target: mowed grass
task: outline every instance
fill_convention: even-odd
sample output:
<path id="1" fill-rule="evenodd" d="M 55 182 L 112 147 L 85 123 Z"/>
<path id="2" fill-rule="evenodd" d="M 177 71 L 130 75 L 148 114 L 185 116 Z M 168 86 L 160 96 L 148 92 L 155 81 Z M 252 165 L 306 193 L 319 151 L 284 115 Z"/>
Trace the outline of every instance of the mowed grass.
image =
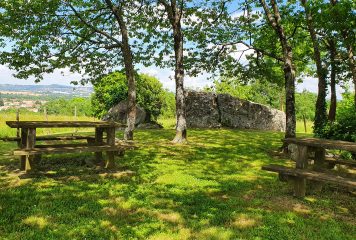
<path id="1" fill-rule="evenodd" d="M 188 130 L 189 144 L 183 145 L 172 145 L 169 141 L 174 135 L 174 130 L 154 130 L 136 131 L 135 136 L 139 149 L 126 152 L 124 157 L 116 157 L 118 169 L 114 171 L 107 171 L 93 167 L 88 167 L 85 160 L 94 158 L 91 154 L 60 155 L 44 156 L 38 173 L 26 176 L 18 172 L 18 160 L 8 152 L 17 146 L 12 143 L 0 143 L 0 239 L 169 239 L 271 239 L 275 240 L 296 239 L 356 239 L 355 212 L 355 197 L 345 191 L 327 186 L 322 192 L 309 194 L 305 199 L 292 198 L 292 188 L 289 184 L 279 181 L 276 174 L 260 170 L 262 165 L 272 163 L 292 165 L 287 159 L 279 158 L 273 153 L 281 144 L 282 133 L 255 131 L 222 129 L 210 130 Z"/>

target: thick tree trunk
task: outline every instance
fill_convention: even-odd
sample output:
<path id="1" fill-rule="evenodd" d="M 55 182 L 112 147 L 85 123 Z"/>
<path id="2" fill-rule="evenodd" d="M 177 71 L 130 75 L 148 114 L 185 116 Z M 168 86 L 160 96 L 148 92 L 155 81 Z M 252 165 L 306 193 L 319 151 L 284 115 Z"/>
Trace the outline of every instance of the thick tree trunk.
<path id="1" fill-rule="evenodd" d="M 321 57 L 318 40 L 316 34 L 313 23 L 313 19 L 312 14 L 309 9 L 307 5 L 307 0 L 301 0 L 303 6 L 304 6 L 306 18 L 306 21 L 313 46 L 314 52 L 314 59 L 316 66 L 317 70 L 318 82 L 318 93 L 316 105 L 314 124 L 314 133 L 319 134 L 323 128 L 327 121 L 326 98 L 327 83 L 326 80 L 326 69 L 322 65 Z"/>
<path id="2" fill-rule="evenodd" d="M 174 46 L 176 62 L 175 67 L 175 71 L 176 93 L 176 135 L 172 142 L 178 143 L 185 142 L 187 138 L 186 116 L 185 111 L 185 100 L 184 81 L 184 77 L 183 54 L 183 37 L 180 23 L 179 21 L 175 27 L 174 25 Z"/>
<path id="3" fill-rule="evenodd" d="M 127 110 L 127 126 L 125 130 L 124 137 L 125 140 L 133 140 L 133 132 L 135 127 L 136 117 L 136 90 L 135 75 L 133 63 L 132 55 L 128 39 L 128 36 L 127 31 L 125 26 L 121 27 L 122 39 L 122 50 L 124 57 L 125 70 L 126 76 L 128 83 L 128 98 L 127 105 L 128 103 Z"/>
<path id="4" fill-rule="evenodd" d="M 133 132 L 135 127 L 136 117 L 136 90 L 135 75 L 133 59 L 132 53 L 129 42 L 128 30 L 127 29 L 126 22 L 124 21 L 122 9 L 115 6 L 111 0 L 105 0 L 108 7 L 113 13 L 119 25 L 120 30 L 122 39 L 120 45 L 123 56 L 126 76 L 128 84 L 128 88 L 127 111 L 127 126 L 124 133 L 124 140 L 133 140 Z"/>
<path id="5" fill-rule="evenodd" d="M 174 43 L 175 59 L 175 69 L 176 97 L 176 134 L 172 142 L 175 143 L 183 143 L 187 141 L 187 131 L 186 118 L 185 101 L 184 78 L 183 50 L 183 36 L 181 24 L 182 10 L 182 3 L 179 9 L 177 6 L 177 1 L 170 1 L 160 0 L 159 2 L 164 5 L 166 11 L 173 30 Z"/>
<path id="6" fill-rule="evenodd" d="M 331 67 L 330 80 L 331 95 L 330 102 L 330 106 L 328 118 L 331 122 L 335 121 L 336 115 L 337 102 L 336 93 L 336 62 L 335 64 L 336 56 L 336 48 L 334 40 L 329 40 L 329 50 Z"/>
<path id="7" fill-rule="evenodd" d="M 286 127 L 285 138 L 296 137 L 296 127 L 295 104 L 295 71 L 293 63 L 293 58 L 292 49 L 288 42 L 283 26 L 281 24 L 281 18 L 278 7 L 277 2 L 274 0 L 270 1 L 273 11 L 273 16 L 271 13 L 265 1 L 263 0 L 259 0 L 265 12 L 270 23 L 274 29 L 279 38 L 283 51 L 284 70 L 285 80 L 286 102 Z"/>

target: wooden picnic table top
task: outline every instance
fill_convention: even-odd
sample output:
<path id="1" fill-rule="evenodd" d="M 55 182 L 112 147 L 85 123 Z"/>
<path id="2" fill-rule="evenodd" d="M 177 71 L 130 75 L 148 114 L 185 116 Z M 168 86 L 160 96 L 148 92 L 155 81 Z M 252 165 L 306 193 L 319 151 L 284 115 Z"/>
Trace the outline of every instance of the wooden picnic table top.
<path id="1" fill-rule="evenodd" d="M 287 138 L 282 140 L 286 143 L 289 143 L 306 146 L 315 147 L 319 147 L 329 149 L 333 149 L 344 150 L 352 152 L 356 152 L 356 143 L 354 142 L 350 142 L 337 140 L 333 140 L 316 138 Z"/>
<path id="2" fill-rule="evenodd" d="M 111 127 L 125 127 L 126 125 L 120 123 L 105 121 L 6 121 L 6 123 L 9 127 L 14 128 L 52 128 L 73 127 L 104 127 L 102 128 Z"/>

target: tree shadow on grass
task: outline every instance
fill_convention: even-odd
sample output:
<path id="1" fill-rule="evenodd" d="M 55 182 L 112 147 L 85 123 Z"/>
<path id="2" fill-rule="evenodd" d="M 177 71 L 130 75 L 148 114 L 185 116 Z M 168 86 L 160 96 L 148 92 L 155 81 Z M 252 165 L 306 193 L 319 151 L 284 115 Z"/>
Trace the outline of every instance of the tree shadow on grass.
<path id="1" fill-rule="evenodd" d="M 19 185 L 2 188 L 0 195 L 0 232 L 9 239 L 130 239 L 147 239 L 151 237 L 157 239 L 251 239 L 255 238 L 268 239 L 320 239 L 319 231 L 333 239 L 346 239 L 353 235 L 352 225 L 344 219 L 340 222 L 336 216 L 343 215 L 353 220 L 352 213 L 337 214 L 331 207 L 339 207 L 345 211 L 352 211 L 350 197 L 343 194 L 335 196 L 328 192 L 324 195 L 312 195 L 309 200 L 294 199 L 287 184 L 279 182 L 275 174 L 261 171 L 260 166 L 267 163 L 276 162 L 283 163 L 284 159 L 272 159 L 266 151 L 279 146 L 279 134 L 229 130 L 191 130 L 190 144 L 180 145 L 173 145 L 168 142 L 174 131 L 156 130 L 137 133 L 139 149 L 127 152 L 123 158 L 116 158 L 120 171 L 97 173 L 90 168 L 82 173 L 77 171 L 86 167 L 81 166 L 79 156 L 74 157 L 78 164 L 70 164 L 64 169 L 59 169 L 69 161 L 60 155 L 57 160 L 52 156 L 48 156 L 48 170 L 58 167 L 61 174 L 55 177 L 40 176 L 20 181 Z M 127 176 L 118 174 L 129 170 L 135 173 Z"/>

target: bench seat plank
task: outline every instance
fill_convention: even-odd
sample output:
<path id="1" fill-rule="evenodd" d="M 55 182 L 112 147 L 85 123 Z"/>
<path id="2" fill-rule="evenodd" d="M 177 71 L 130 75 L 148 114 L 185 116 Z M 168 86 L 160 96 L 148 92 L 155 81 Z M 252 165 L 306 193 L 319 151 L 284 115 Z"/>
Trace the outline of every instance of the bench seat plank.
<path id="1" fill-rule="evenodd" d="M 95 122 L 87 121 L 6 121 L 6 123 L 9 127 L 14 128 L 52 128 L 73 127 L 94 127 L 109 128 L 114 127 L 118 128 L 121 127 L 125 127 L 126 125 L 119 123 L 110 121 L 99 121 Z"/>
<path id="2" fill-rule="evenodd" d="M 40 147 L 36 147 L 31 149 L 15 149 L 13 152 L 14 155 L 22 156 L 23 155 L 35 155 L 42 154 L 63 153 L 71 153 L 75 152 L 79 153 L 84 152 L 96 152 L 111 151 L 115 151 L 127 149 L 131 149 L 136 148 L 132 145 L 124 144 L 119 144 L 121 145 L 116 145 L 112 146 L 108 145 L 92 146 L 84 146 L 80 145 L 74 146 L 54 146 L 48 147 L 44 146 Z"/>
<path id="3" fill-rule="evenodd" d="M 266 165 L 262 167 L 262 170 L 264 170 L 281 173 L 285 175 L 287 175 L 295 177 L 302 177 L 311 180 L 326 182 L 335 184 L 349 188 L 356 189 L 356 181 L 355 179 L 340 177 L 342 176 L 337 176 L 330 174 L 304 169 L 297 169 L 283 166 L 279 165 L 272 164 L 270 165 Z"/>
<path id="4" fill-rule="evenodd" d="M 290 144 L 294 144 L 311 147 L 316 147 L 328 149 L 335 149 L 348 151 L 356 153 L 356 144 L 355 142 L 351 142 L 335 140 L 324 139 L 312 138 L 288 138 L 281 140 L 284 142 Z"/>
<path id="5" fill-rule="evenodd" d="M 328 163 L 337 165 L 335 164 L 337 164 L 349 166 L 355 168 L 356 168 L 356 161 L 354 160 L 347 160 L 337 159 L 327 158 L 324 160 Z"/>

